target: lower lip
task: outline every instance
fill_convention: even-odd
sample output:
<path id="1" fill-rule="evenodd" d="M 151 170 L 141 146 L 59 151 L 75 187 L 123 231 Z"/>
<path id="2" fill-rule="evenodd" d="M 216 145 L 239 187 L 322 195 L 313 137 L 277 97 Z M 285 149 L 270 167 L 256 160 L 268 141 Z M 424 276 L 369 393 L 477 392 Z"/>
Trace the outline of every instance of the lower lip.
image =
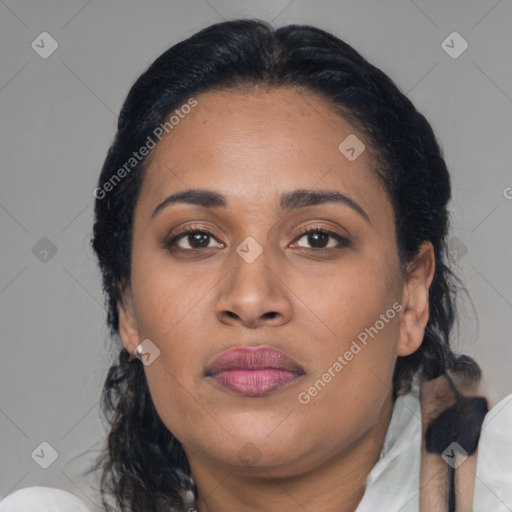
<path id="1" fill-rule="evenodd" d="M 221 386 L 242 395 L 251 397 L 262 396 L 291 382 L 300 376 L 297 373 L 280 369 L 263 369 L 257 370 L 236 369 L 230 370 L 222 371 L 212 376 L 212 379 Z"/>

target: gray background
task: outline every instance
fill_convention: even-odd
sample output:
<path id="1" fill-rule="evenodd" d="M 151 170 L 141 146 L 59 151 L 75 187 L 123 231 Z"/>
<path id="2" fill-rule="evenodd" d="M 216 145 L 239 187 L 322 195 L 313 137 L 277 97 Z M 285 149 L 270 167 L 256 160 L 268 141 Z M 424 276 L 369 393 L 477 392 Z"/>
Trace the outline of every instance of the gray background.
<path id="1" fill-rule="evenodd" d="M 469 305 L 463 309 L 458 349 L 476 357 L 484 367 L 486 388 L 493 404 L 512 391 L 511 363 L 512 262 L 511 229 L 512 198 L 511 154 L 512 75 L 509 62 L 512 54 L 512 2 L 508 0 L 442 0 L 274 1 L 194 0 L 152 1 L 90 0 L 56 1 L 0 0 L 0 115 L 1 173 L 0 206 L 1 239 L 0 296 L 2 356 L 0 360 L 0 497 L 19 488 L 35 485 L 57 486 L 78 495 L 95 511 L 92 479 L 81 476 L 105 436 L 98 412 L 100 391 L 112 354 L 107 337 L 99 273 L 89 243 L 92 223 L 93 191 L 103 159 L 114 135 L 117 114 L 133 80 L 166 48 L 211 23 L 236 17 L 259 17 L 275 24 L 308 23 L 334 32 L 391 76 L 430 121 L 442 145 L 453 178 L 452 227 L 453 257 L 478 313 L 479 325 Z M 41 469 L 30 455 L 45 440 L 60 454 L 48 469 Z M 470 44 L 467 50 L 454 60 L 440 45 L 455 30 Z M 45 30 L 58 42 L 58 49 L 45 60 L 30 45 Z"/>

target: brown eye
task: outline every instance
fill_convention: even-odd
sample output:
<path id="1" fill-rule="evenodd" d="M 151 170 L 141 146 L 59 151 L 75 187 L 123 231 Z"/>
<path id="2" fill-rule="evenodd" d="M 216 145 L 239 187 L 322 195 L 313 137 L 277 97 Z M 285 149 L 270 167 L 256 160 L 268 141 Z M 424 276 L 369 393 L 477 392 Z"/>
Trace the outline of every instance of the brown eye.
<path id="1" fill-rule="evenodd" d="M 187 227 L 180 233 L 174 236 L 165 243 L 165 248 L 169 250 L 174 250 L 177 246 L 176 250 L 187 251 L 191 251 L 201 249 L 206 249 L 211 248 L 210 243 L 216 237 L 209 231 L 204 229 L 199 229 L 192 227 Z M 184 247 L 180 245 L 182 241 L 188 244 L 189 247 Z M 219 242 L 220 247 L 224 246 Z"/>
<path id="2" fill-rule="evenodd" d="M 185 237 L 181 238 L 186 240 L 193 248 L 207 248 L 209 244 L 211 238 L 209 234 L 202 232 L 197 232 L 195 233 L 189 234 Z"/>
<path id="3" fill-rule="evenodd" d="M 306 239 L 306 243 L 309 244 L 309 248 L 320 250 L 325 250 L 331 248 L 335 249 L 348 246 L 350 241 L 335 232 L 324 228 L 318 228 L 314 227 L 312 228 L 308 228 L 301 232 L 301 236 L 296 240 Z M 329 246 L 330 238 L 335 242 L 334 246 Z M 300 244 L 299 247 L 308 247 Z"/>

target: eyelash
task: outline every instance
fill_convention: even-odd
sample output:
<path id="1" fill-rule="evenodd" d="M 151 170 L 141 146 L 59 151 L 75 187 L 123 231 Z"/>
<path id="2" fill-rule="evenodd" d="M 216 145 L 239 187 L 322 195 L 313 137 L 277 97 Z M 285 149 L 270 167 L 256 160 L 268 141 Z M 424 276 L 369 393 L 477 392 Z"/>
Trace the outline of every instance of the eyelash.
<path id="1" fill-rule="evenodd" d="M 294 240 L 298 240 L 307 235 L 313 233 L 318 233 L 328 235 L 333 238 L 338 242 L 339 246 L 333 248 L 317 249 L 313 248 L 312 250 L 321 251 L 326 251 L 334 249 L 338 249 L 346 247 L 349 245 L 349 240 L 336 232 L 320 226 L 312 226 L 300 230 L 299 236 Z"/>
<path id="2" fill-rule="evenodd" d="M 317 252 L 322 251 L 328 251 L 334 249 L 340 249 L 349 246 L 350 243 L 348 239 L 329 229 L 318 226 L 312 226 L 302 229 L 295 241 L 299 240 L 306 235 L 313 233 L 318 233 L 331 236 L 333 238 L 338 242 L 339 246 L 332 248 L 312 248 L 310 249 Z M 216 239 L 215 234 L 205 228 L 201 228 L 193 226 L 186 226 L 179 234 L 175 235 L 165 242 L 164 246 L 167 250 L 171 251 L 177 242 L 182 238 L 190 234 L 194 234 L 198 233 L 206 235 Z M 189 252 L 196 251 L 199 249 L 177 249 L 183 252 Z"/>

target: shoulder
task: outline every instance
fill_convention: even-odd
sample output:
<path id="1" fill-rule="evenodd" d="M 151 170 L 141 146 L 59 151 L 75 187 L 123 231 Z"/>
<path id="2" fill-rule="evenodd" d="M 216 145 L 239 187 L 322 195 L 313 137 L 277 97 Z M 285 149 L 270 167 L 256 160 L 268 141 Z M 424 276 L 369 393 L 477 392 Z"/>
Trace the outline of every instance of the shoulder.
<path id="1" fill-rule="evenodd" d="M 20 489 L 10 494 L 0 501 L 0 512 L 32 512 L 35 510 L 42 512 L 90 512 L 89 510 L 81 500 L 69 492 L 59 489 L 47 487 L 36 486 Z"/>
<path id="2" fill-rule="evenodd" d="M 476 477 L 475 486 L 475 512 L 491 510 L 496 511 L 510 511 L 512 507 L 512 394 L 510 394 L 493 407 L 487 414 L 482 425 L 481 436 L 478 444 Z"/>

